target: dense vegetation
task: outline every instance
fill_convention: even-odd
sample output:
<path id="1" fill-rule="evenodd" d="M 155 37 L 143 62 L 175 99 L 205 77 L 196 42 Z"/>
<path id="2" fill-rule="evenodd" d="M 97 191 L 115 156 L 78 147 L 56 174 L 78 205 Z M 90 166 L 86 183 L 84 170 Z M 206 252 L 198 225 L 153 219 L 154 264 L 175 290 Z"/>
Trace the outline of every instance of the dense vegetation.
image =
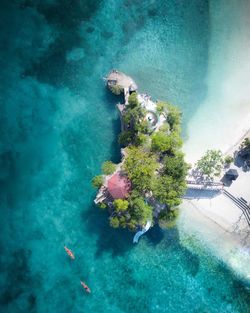
<path id="1" fill-rule="evenodd" d="M 115 228 L 120 227 L 135 230 L 138 225 L 145 225 L 146 222 L 153 219 L 153 209 L 154 205 L 161 205 L 161 212 L 159 218 L 160 224 L 169 227 L 173 227 L 178 213 L 178 206 L 181 202 L 181 197 L 185 193 L 186 187 L 185 179 L 187 174 L 188 166 L 184 160 L 184 155 L 180 150 L 182 146 L 181 133 L 181 113 L 177 108 L 164 102 L 157 103 L 157 113 L 165 117 L 166 121 L 157 132 L 153 132 L 145 119 L 146 111 L 141 106 L 138 101 L 136 93 L 132 93 L 122 117 L 124 126 L 124 131 L 120 134 L 119 139 L 120 144 L 126 148 L 126 156 L 122 168 L 127 175 L 132 185 L 132 191 L 126 200 L 119 199 L 114 200 L 112 212 L 110 219 L 110 225 Z M 110 174 L 113 170 L 112 163 L 105 162 L 102 168 L 104 173 Z"/>

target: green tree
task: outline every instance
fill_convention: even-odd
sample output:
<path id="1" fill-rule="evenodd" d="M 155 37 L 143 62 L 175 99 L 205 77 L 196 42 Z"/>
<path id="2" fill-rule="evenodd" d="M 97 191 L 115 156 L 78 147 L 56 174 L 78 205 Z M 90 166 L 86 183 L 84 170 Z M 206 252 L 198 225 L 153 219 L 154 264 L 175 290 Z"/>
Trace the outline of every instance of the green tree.
<path id="1" fill-rule="evenodd" d="M 139 104 L 138 97 L 136 92 L 134 92 L 130 94 L 128 100 L 128 107 L 131 109 L 133 109 L 139 106 Z"/>
<path id="2" fill-rule="evenodd" d="M 160 212 L 159 217 L 159 224 L 161 228 L 172 228 L 176 226 L 178 215 L 179 217 L 179 210 L 177 209 L 173 209 L 175 210 L 164 210 Z"/>
<path id="3" fill-rule="evenodd" d="M 92 180 L 92 186 L 96 188 L 100 188 L 103 184 L 103 176 L 101 175 L 97 175 L 99 176 L 95 176 Z"/>
<path id="4" fill-rule="evenodd" d="M 176 106 L 168 104 L 167 106 L 168 108 L 167 121 L 170 127 L 170 130 L 179 130 L 181 122 L 181 111 Z"/>
<path id="5" fill-rule="evenodd" d="M 162 114 L 167 120 L 168 108 L 168 104 L 166 102 L 160 101 L 158 102 L 157 103 L 156 109 L 159 114 Z"/>
<path id="6" fill-rule="evenodd" d="M 112 93 L 116 95 L 120 95 L 123 91 L 123 88 L 121 86 L 117 85 L 113 85 L 109 87 Z"/>
<path id="7" fill-rule="evenodd" d="M 234 158 L 232 156 L 228 155 L 227 155 L 224 160 L 226 165 L 230 166 L 230 165 L 234 160 Z"/>
<path id="8" fill-rule="evenodd" d="M 219 150 L 207 150 L 207 151 L 203 157 L 197 162 L 197 168 L 205 178 L 212 179 L 215 177 L 213 176 L 219 176 L 221 172 L 223 165 L 223 159 L 222 152 Z"/>
<path id="9" fill-rule="evenodd" d="M 109 222 L 110 220 L 110 226 L 114 228 L 118 228 L 120 225 L 120 223 L 118 217 L 114 216 L 115 217 L 110 217 Z"/>
<path id="10" fill-rule="evenodd" d="M 158 201 L 163 204 L 167 205 L 168 209 L 169 208 L 177 207 L 181 202 L 181 198 L 185 192 L 186 188 L 186 184 L 184 180 L 182 181 L 178 181 L 173 177 L 165 175 L 154 180 L 153 189 L 153 194 Z"/>
<path id="11" fill-rule="evenodd" d="M 181 180 L 185 180 L 187 173 L 187 172 L 189 168 L 188 164 L 184 161 L 184 155 L 182 152 L 178 152 L 174 155 L 166 156 L 164 159 L 164 168 L 163 166 L 164 174 L 170 176 L 171 176 L 176 180 L 180 181 Z"/>
<path id="12" fill-rule="evenodd" d="M 107 207 L 108 206 L 104 203 L 102 202 L 98 204 L 99 208 L 102 209 L 106 209 Z"/>
<path id="13" fill-rule="evenodd" d="M 159 132 L 154 133 L 152 137 L 152 141 L 151 145 L 152 151 L 159 152 L 165 152 L 171 150 L 171 139 L 169 135 L 167 135 L 161 131 L 157 131 Z"/>
<path id="14" fill-rule="evenodd" d="M 109 175 L 115 172 L 116 168 L 116 166 L 113 162 L 109 161 L 105 161 L 102 165 L 102 171 L 105 175 Z"/>
<path id="15" fill-rule="evenodd" d="M 147 220 L 152 220 L 152 214 L 153 210 L 152 207 L 145 203 L 144 199 L 141 197 L 136 197 L 138 198 L 131 199 L 130 206 L 131 207 L 130 212 L 131 216 L 131 220 L 138 225 L 143 225 L 145 224 Z"/>
<path id="16" fill-rule="evenodd" d="M 129 130 L 127 131 L 122 131 L 124 132 L 120 133 L 119 138 L 118 140 L 120 145 L 122 146 L 126 146 L 132 143 L 134 139 L 134 132 Z"/>
<path id="17" fill-rule="evenodd" d="M 127 200 L 117 199 L 115 200 L 114 200 L 113 204 L 115 208 L 115 211 L 118 213 L 123 213 L 128 210 L 129 204 L 129 202 Z"/>
<path id="18" fill-rule="evenodd" d="M 250 137 L 249 139 L 248 137 L 244 139 L 240 147 L 242 149 L 250 150 Z"/>
<path id="19" fill-rule="evenodd" d="M 180 136 L 177 132 L 173 132 L 168 135 L 161 131 L 159 131 L 152 135 L 152 141 L 151 145 L 152 151 L 164 153 L 162 152 L 172 152 L 172 153 L 177 149 L 179 149 L 182 145 L 182 140 Z"/>
<path id="20" fill-rule="evenodd" d="M 151 190 L 151 182 L 152 178 L 155 174 L 155 172 L 159 166 L 154 155 L 143 150 L 142 147 L 136 147 L 132 146 L 127 149 L 127 155 L 125 159 L 124 166 L 125 171 L 127 172 L 128 176 L 131 181 L 133 185 L 133 189 L 135 189 L 141 192 L 145 192 Z"/>
<path id="21" fill-rule="evenodd" d="M 138 146 L 143 146 L 147 144 L 149 142 L 148 138 L 149 137 L 144 134 L 138 134 L 135 139 L 135 145 Z"/>

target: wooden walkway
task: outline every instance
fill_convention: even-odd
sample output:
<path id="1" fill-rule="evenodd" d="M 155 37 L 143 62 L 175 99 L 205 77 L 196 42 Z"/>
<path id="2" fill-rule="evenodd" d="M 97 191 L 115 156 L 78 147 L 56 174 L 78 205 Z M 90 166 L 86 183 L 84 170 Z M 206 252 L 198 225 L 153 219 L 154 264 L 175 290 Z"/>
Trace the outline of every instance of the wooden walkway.
<path id="1" fill-rule="evenodd" d="M 208 190 L 210 190 L 218 191 L 222 190 L 224 186 L 223 183 L 219 182 L 206 182 L 208 181 L 198 182 L 190 180 L 186 180 L 187 185 L 188 189 Z"/>

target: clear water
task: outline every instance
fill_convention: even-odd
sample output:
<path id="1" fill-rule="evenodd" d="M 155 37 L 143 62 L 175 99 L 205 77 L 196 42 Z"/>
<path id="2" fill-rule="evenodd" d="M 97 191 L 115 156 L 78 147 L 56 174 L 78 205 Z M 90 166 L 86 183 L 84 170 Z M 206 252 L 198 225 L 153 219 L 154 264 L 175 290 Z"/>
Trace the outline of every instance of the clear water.
<path id="1" fill-rule="evenodd" d="M 207 252 L 205 244 L 200 243 L 187 233 L 180 235 L 181 228 L 164 232 L 154 227 L 136 246 L 132 245 L 133 234 L 123 231 L 110 229 L 105 212 L 98 211 L 92 204 L 95 193 L 90 184 L 91 177 L 99 172 L 101 163 L 106 159 L 119 160 L 119 148 L 116 143 L 119 130 L 119 120 L 115 105 L 117 99 L 110 95 L 104 87 L 102 78 L 110 68 L 115 67 L 125 71 L 134 77 L 142 90 L 146 90 L 154 96 L 180 104 L 184 112 L 184 132 L 192 115 L 199 107 L 206 95 L 207 54 L 210 35 L 208 2 L 195 0 L 189 1 L 118 0 L 94 1 L 1 1 L 0 20 L 1 27 L 0 90 L 1 112 L 0 130 L 1 134 L 0 152 L 1 248 L 0 304 L 1 312 L 47 312 L 144 312 L 250 312 L 250 295 L 246 285 L 237 278 L 237 274 L 230 271 L 214 256 Z M 77 257 L 74 262 L 68 259 L 63 249 L 64 244 L 70 247 Z M 80 279 L 86 281 L 92 290 L 92 295 L 86 295 L 80 285 Z"/>

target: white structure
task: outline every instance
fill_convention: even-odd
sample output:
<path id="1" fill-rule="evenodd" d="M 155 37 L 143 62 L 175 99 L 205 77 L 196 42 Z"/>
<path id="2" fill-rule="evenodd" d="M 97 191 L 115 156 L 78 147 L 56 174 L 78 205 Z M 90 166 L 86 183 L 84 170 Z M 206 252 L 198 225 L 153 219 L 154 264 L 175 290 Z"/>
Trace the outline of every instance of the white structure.
<path id="1" fill-rule="evenodd" d="M 164 123 L 166 119 L 165 118 L 161 113 L 160 116 L 158 112 L 157 111 L 157 105 L 156 103 L 152 101 L 150 96 L 146 94 L 138 94 L 137 98 L 141 106 L 146 109 L 147 113 L 146 114 L 146 118 L 150 125 L 151 125 L 151 129 L 154 131 L 159 129 Z"/>

